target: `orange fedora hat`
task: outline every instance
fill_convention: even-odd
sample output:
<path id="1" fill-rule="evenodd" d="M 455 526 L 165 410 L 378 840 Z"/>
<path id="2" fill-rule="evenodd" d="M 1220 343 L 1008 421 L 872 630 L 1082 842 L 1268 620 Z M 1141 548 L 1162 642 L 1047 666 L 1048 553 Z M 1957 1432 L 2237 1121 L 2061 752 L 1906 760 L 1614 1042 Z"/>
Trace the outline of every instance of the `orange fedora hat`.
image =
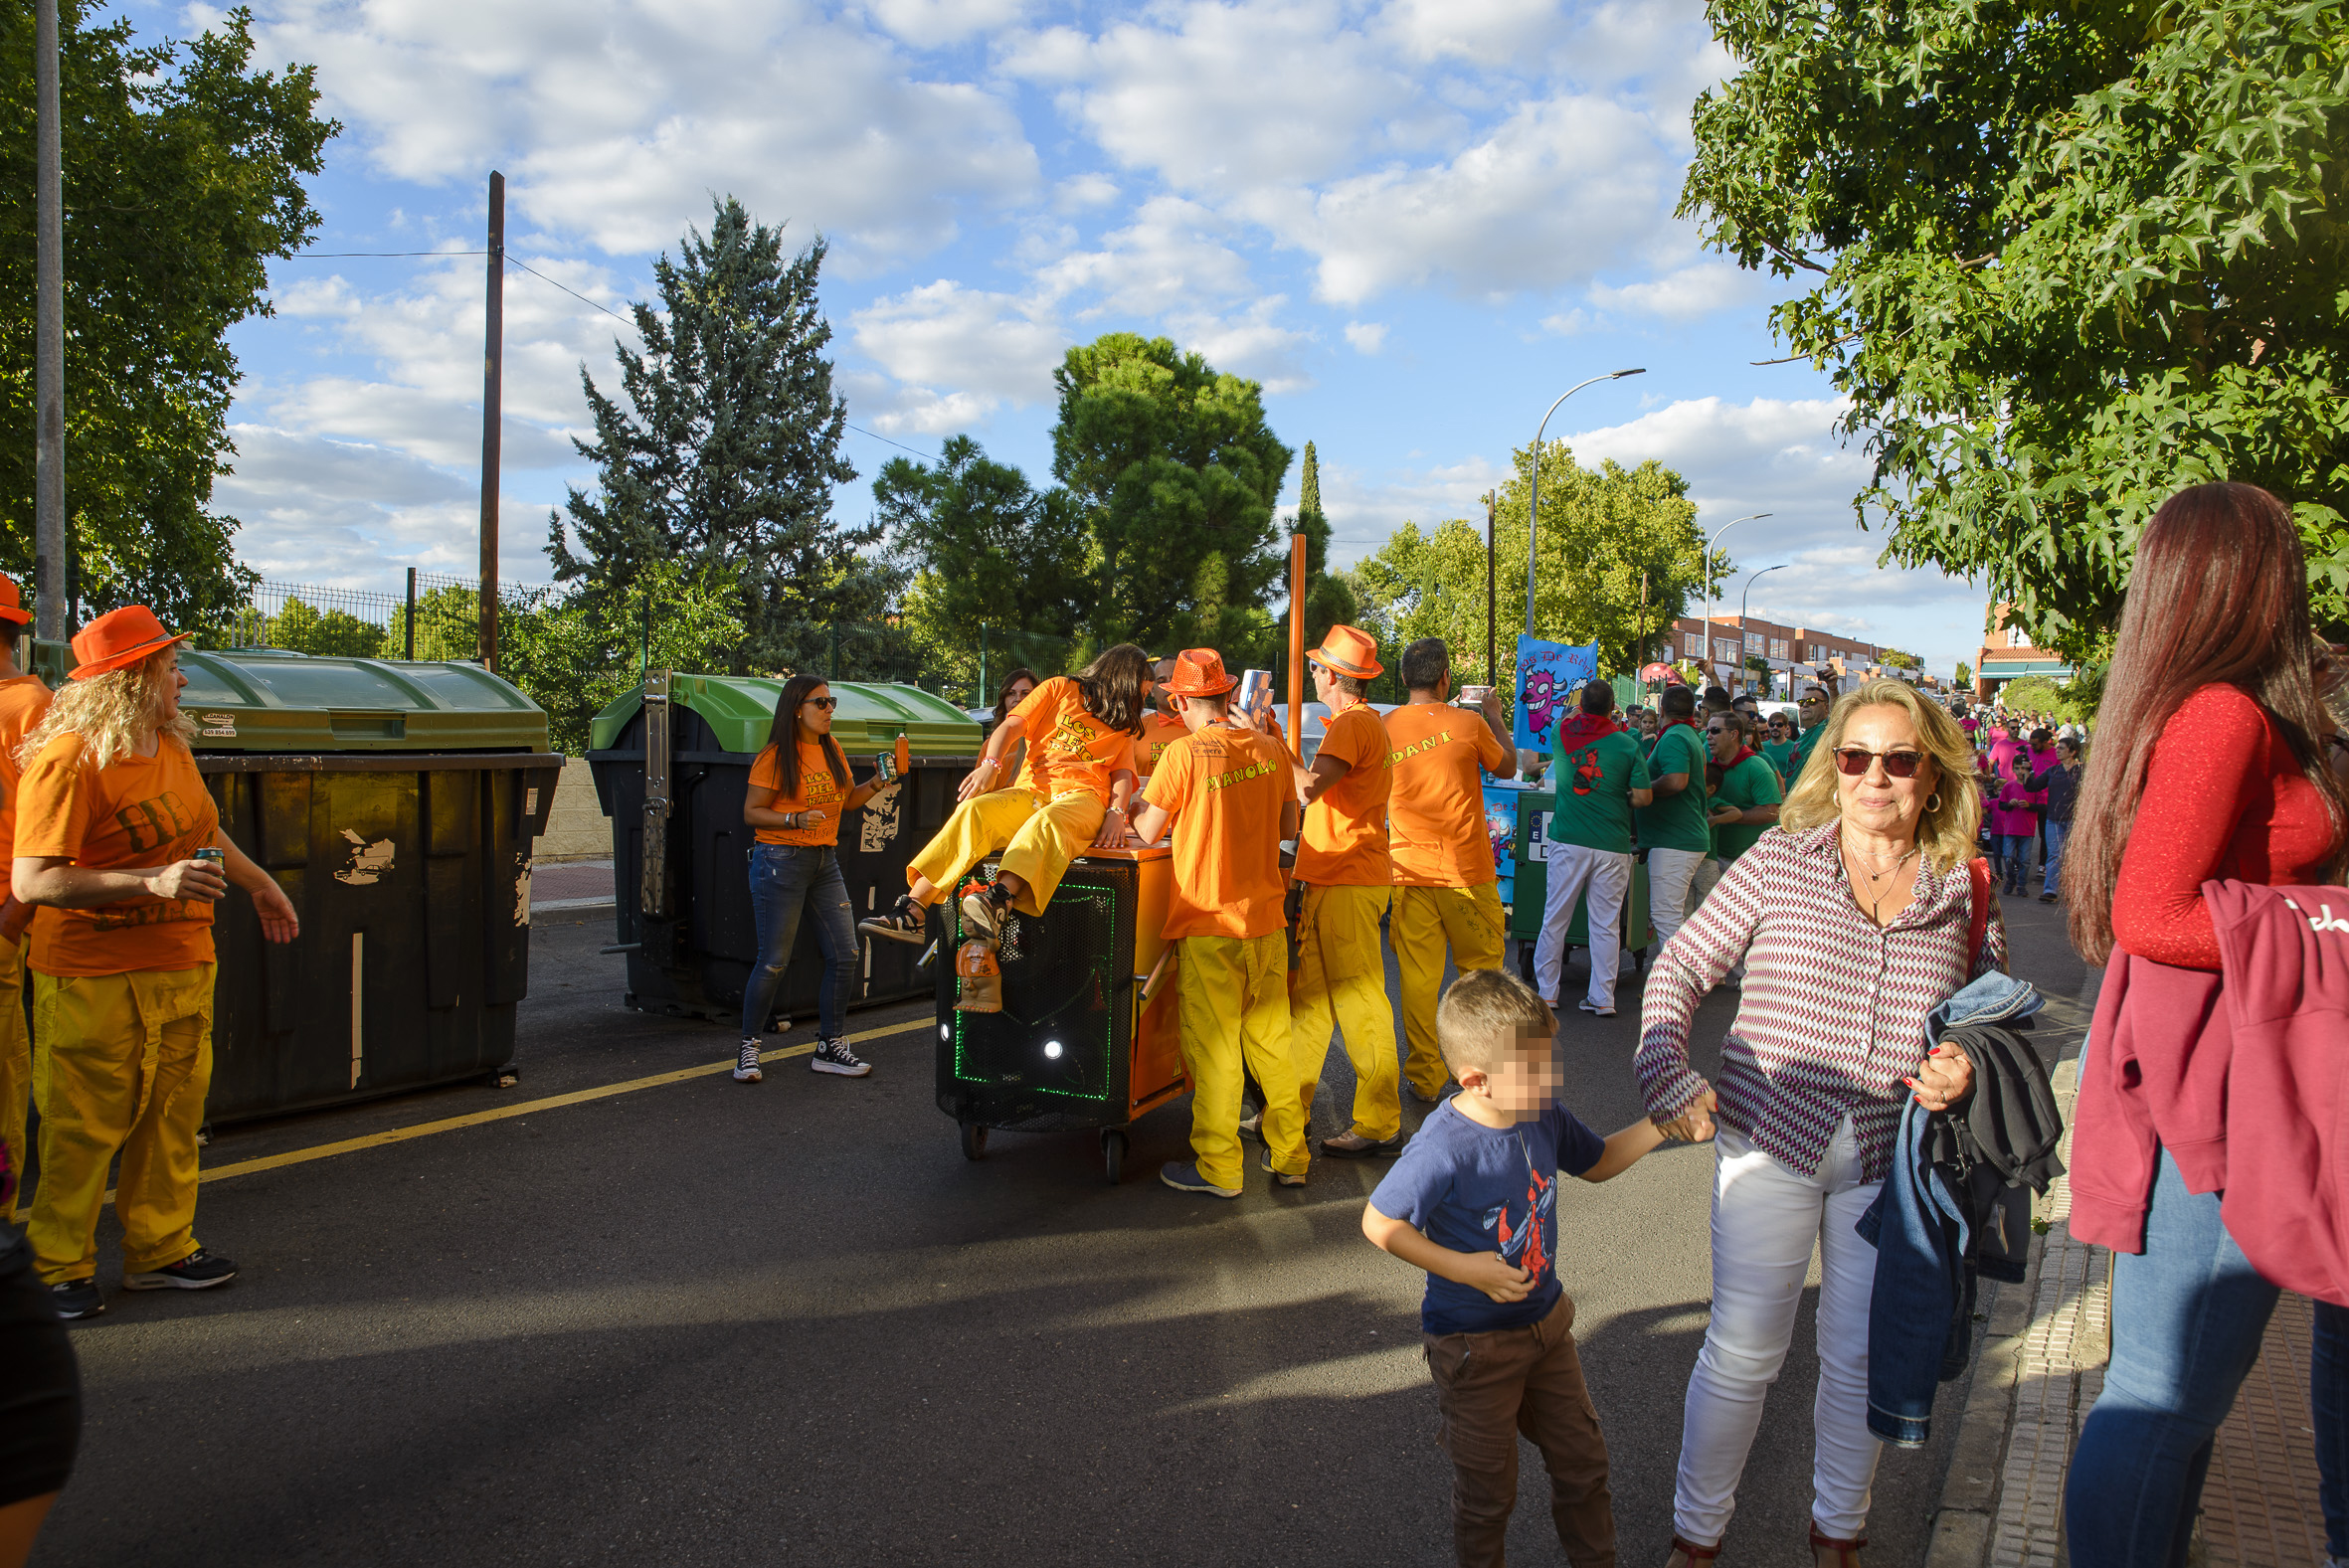
<path id="1" fill-rule="evenodd" d="M 108 612 L 91 621 L 72 638 L 72 648 L 80 663 L 70 672 L 73 679 L 86 679 L 135 664 L 191 634 L 168 631 L 147 606 L 131 605 Z"/>
<path id="2" fill-rule="evenodd" d="M 1357 679 L 1368 680 L 1382 673 L 1383 666 L 1377 661 L 1375 639 L 1357 628 L 1341 623 L 1331 626 L 1322 647 L 1310 651 L 1306 656 L 1311 661 L 1320 663 L 1337 673 Z"/>
<path id="3" fill-rule="evenodd" d="M 1209 697 L 1221 695 L 1233 689 L 1238 683 L 1237 678 L 1228 675 L 1216 649 L 1184 649 L 1172 660 L 1172 669 L 1164 687 L 1170 695 Z"/>
<path id="4" fill-rule="evenodd" d="M 21 594 L 18 584 L 4 574 L 0 574 L 0 618 L 20 625 L 28 623 L 35 617 L 21 608 Z"/>

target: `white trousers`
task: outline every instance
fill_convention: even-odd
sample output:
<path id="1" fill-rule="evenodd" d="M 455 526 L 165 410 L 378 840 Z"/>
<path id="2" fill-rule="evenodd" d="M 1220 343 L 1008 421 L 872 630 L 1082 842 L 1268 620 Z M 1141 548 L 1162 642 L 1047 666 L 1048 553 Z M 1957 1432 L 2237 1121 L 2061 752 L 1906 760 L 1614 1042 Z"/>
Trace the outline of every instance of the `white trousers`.
<path id="1" fill-rule="evenodd" d="M 1718 1132 L 1712 1222 L 1714 1296 L 1708 1332 L 1688 1389 L 1675 1498 L 1675 1529 L 1700 1546 L 1719 1544 L 1733 1511 L 1735 1490 L 1760 1420 L 1765 1395 L 1783 1366 L 1815 1245 L 1824 1253 L 1816 1331 L 1821 1372 L 1814 1405 L 1814 1518 L 1824 1534 L 1843 1539 L 1863 1534 L 1881 1446 L 1867 1427 L 1868 1328 L 1876 1251 L 1853 1228 L 1873 1201 L 1882 1182 L 1860 1180 L 1861 1160 L 1851 1122 L 1846 1117 L 1815 1175 L 1803 1173 L 1756 1149 L 1744 1136 L 1724 1128 Z"/>
<path id="2" fill-rule="evenodd" d="M 1548 847 L 1543 920 L 1536 951 L 1536 980 L 1542 997 L 1558 999 L 1566 934 L 1577 898 L 1588 889 L 1587 927 L 1591 969 L 1586 998 L 1593 1007 L 1612 1008 L 1620 958 L 1620 922 L 1633 868 L 1632 854 L 1599 850 L 1580 845 L 1552 842 Z"/>
<path id="3" fill-rule="evenodd" d="M 1709 858 L 1703 853 L 1653 846 L 1648 850 L 1649 916 L 1655 936 L 1655 946 L 1658 953 L 1683 923 L 1691 904 L 1690 894 L 1692 881 L 1698 869 Z"/>

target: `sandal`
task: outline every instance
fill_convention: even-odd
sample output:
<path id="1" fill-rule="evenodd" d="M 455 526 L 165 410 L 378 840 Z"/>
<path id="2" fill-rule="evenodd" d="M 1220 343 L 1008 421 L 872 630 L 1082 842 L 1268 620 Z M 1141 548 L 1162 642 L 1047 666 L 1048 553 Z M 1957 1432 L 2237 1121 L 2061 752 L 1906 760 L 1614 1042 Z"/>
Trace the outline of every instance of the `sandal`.
<path id="1" fill-rule="evenodd" d="M 1809 1543 L 1813 1550 L 1815 1559 L 1821 1549 L 1833 1550 L 1836 1554 L 1833 1568 L 1863 1568 L 1858 1551 L 1869 1543 L 1866 1537 L 1843 1539 L 1826 1536 L 1813 1519 L 1809 1528 Z"/>
<path id="2" fill-rule="evenodd" d="M 1704 1547 L 1693 1544 L 1675 1533 L 1671 1540 L 1671 1550 L 1681 1554 L 1684 1560 L 1680 1568 L 1697 1568 L 1701 1565 L 1712 1562 L 1719 1556 L 1720 1546 Z M 1667 1568 L 1674 1568 L 1668 1560 Z"/>

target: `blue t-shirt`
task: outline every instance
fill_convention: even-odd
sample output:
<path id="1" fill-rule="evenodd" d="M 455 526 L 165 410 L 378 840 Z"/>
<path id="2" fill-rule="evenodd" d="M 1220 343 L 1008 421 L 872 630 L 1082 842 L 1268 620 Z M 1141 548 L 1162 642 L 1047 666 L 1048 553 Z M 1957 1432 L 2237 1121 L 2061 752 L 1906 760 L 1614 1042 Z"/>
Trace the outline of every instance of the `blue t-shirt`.
<path id="1" fill-rule="evenodd" d="M 1500 1131 L 1472 1121 L 1447 1101 L 1430 1114 L 1369 1198 L 1378 1213 L 1410 1224 L 1438 1246 L 1465 1253 L 1494 1252 L 1535 1278 L 1534 1290 L 1517 1304 L 1497 1304 L 1483 1292 L 1430 1274 L 1422 1307 L 1422 1328 L 1429 1334 L 1480 1332 L 1534 1323 L 1545 1315 L 1562 1295 L 1555 1268 L 1555 1188 L 1558 1174 L 1578 1175 L 1601 1159 L 1605 1140 L 1562 1106 L 1554 1104 L 1537 1119 Z"/>

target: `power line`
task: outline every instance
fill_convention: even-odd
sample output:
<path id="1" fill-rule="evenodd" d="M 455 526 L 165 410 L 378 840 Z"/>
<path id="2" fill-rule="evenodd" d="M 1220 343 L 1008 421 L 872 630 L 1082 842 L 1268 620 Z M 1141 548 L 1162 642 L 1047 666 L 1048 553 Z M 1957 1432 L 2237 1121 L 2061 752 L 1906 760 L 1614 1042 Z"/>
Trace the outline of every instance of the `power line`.
<path id="1" fill-rule="evenodd" d="M 330 253 L 308 252 L 293 253 L 280 259 L 296 260 L 301 259 L 400 258 L 425 257 L 471 257 L 487 255 L 485 250 L 464 251 L 436 251 L 393 253 Z"/>
<path id="2" fill-rule="evenodd" d="M 635 323 L 592 299 L 540 272 L 509 253 L 506 259 L 511 264 L 535 276 L 586 304 L 633 328 Z"/>
<path id="3" fill-rule="evenodd" d="M 937 455 L 905 444 L 850 424 L 846 428 L 873 438 L 933 461 L 939 460 Z"/>

